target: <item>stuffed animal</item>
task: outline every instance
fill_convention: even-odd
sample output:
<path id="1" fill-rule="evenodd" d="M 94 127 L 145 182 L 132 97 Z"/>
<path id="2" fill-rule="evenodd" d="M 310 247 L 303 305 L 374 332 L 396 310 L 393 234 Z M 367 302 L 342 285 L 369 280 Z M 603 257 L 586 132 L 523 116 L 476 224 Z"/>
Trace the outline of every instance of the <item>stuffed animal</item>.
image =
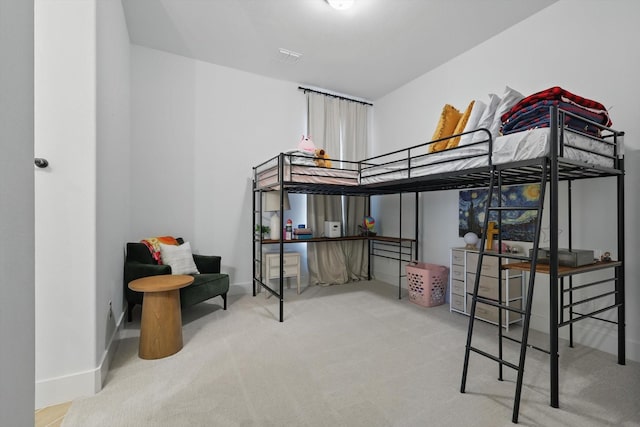
<path id="1" fill-rule="evenodd" d="M 316 149 L 315 152 L 315 156 L 314 161 L 316 165 L 316 166 L 321 167 L 331 168 L 332 164 L 328 154 L 326 153 L 324 149 Z"/>
<path id="2" fill-rule="evenodd" d="M 316 150 L 316 149 L 315 145 L 311 139 L 311 137 L 309 136 L 302 135 L 302 139 L 301 140 L 298 144 L 298 149 L 299 151 L 311 154 L 315 154 Z"/>

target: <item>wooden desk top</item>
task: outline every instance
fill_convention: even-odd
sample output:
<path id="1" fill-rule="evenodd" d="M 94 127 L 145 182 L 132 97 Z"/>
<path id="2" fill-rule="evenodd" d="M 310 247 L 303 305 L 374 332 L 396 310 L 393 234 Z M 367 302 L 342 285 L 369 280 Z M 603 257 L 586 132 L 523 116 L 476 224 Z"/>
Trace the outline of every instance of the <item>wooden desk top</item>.
<path id="1" fill-rule="evenodd" d="M 161 292 L 179 289 L 190 285 L 194 280 L 193 276 L 185 275 L 156 275 L 142 278 L 131 281 L 128 285 L 129 288 L 135 291 L 142 292 Z"/>
<path id="2" fill-rule="evenodd" d="M 558 266 L 558 277 L 568 276 L 587 272 L 616 267 L 622 265 L 622 262 L 618 261 L 595 261 L 591 264 L 578 267 Z M 512 269 L 524 271 L 529 271 L 531 267 L 531 262 L 522 262 L 518 263 L 503 264 L 502 269 Z M 549 264 L 539 263 L 536 266 L 536 271 L 547 274 L 551 273 Z"/>

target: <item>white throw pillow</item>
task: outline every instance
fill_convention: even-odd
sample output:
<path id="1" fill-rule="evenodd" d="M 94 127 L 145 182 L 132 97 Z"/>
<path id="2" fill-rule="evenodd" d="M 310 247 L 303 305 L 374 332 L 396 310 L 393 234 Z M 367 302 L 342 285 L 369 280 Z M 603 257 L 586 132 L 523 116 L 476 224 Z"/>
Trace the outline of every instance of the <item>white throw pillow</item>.
<path id="1" fill-rule="evenodd" d="M 160 248 L 163 264 L 170 265 L 172 270 L 172 274 L 176 275 L 181 274 L 200 274 L 193 259 L 192 251 L 189 242 L 186 242 L 181 245 L 168 245 L 160 243 Z"/>
<path id="2" fill-rule="evenodd" d="M 474 130 L 478 128 L 479 121 L 487 107 L 487 105 L 481 101 L 476 100 L 472 108 L 471 113 L 463 131 L 464 132 L 468 132 Z M 473 138 L 474 134 L 467 134 L 462 136 L 457 146 L 463 146 L 472 143 Z"/>
<path id="3" fill-rule="evenodd" d="M 491 126 L 493 122 L 497 107 L 501 99 L 495 94 L 489 94 L 489 101 L 477 124 L 476 129 L 484 128 L 490 130 Z M 472 142 L 477 142 L 482 141 L 487 139 L 487 134 L 484 132 L 475 132 L 473 136 Z"/>
<path id="4" fill-rule="evenodd" d="M 495 112 L 494 119 L 490 129 L 493 139 L 497 138 L 500 134 L 500 130 L 502 123 L 501 116 L 507 112 L 517 103 L 524 98 L 524 95 L 517 91 L 507 86 L 506 86 L 504 94 Z"/>

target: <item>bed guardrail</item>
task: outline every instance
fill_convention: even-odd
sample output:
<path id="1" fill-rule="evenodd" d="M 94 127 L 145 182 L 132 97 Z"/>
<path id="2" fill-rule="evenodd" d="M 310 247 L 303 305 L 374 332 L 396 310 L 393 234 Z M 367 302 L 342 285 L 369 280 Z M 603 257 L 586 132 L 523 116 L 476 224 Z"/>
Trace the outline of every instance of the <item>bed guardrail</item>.
<path id="1" fill-rule="evenodd" d="M 571 112 L 562 109 L 553 105 L 550 109 L 550 114 L 557 114 L 560 125 L 557 152 L 559 157 L 563 157 L 565 153 L 565 148 L 570 148 L 585 153 L 587 153 L 595 158 L 610 160 L 614 169 L 620 169 L 619 159 L 623 158 L 624 154 L 623 138 L 624 132 L 617 131 L 611 128 Z M 565 138 L 565 133 L 572 133 L 593 141 L 592 147 L 580 146 L 572 143 Z M 566 125 L 570 122 L 570 118 L 585 123 L 585 128 L 594 129 L 594 131 L 589 132 Z M 595 162 L 598 163 L 606 163 L 604 162 Z"/>

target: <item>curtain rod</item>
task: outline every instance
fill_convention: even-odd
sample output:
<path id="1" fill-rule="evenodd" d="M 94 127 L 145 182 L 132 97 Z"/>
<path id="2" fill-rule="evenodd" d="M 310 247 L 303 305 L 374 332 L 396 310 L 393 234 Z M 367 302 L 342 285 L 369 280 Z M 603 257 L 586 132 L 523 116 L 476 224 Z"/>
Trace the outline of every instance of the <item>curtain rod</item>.
<path id="1" fill-rule="evenodd" d="M 297 88 L 305 92 L 311 92 L 327 96 L 335 97 L 336 98 L 345 100 L 362 104 L 370 106 L 374 105 L 371 103 L 355 99 L 334 94 L 329 93 L 320 91 L 313 89 L 300 86 Z"/>

